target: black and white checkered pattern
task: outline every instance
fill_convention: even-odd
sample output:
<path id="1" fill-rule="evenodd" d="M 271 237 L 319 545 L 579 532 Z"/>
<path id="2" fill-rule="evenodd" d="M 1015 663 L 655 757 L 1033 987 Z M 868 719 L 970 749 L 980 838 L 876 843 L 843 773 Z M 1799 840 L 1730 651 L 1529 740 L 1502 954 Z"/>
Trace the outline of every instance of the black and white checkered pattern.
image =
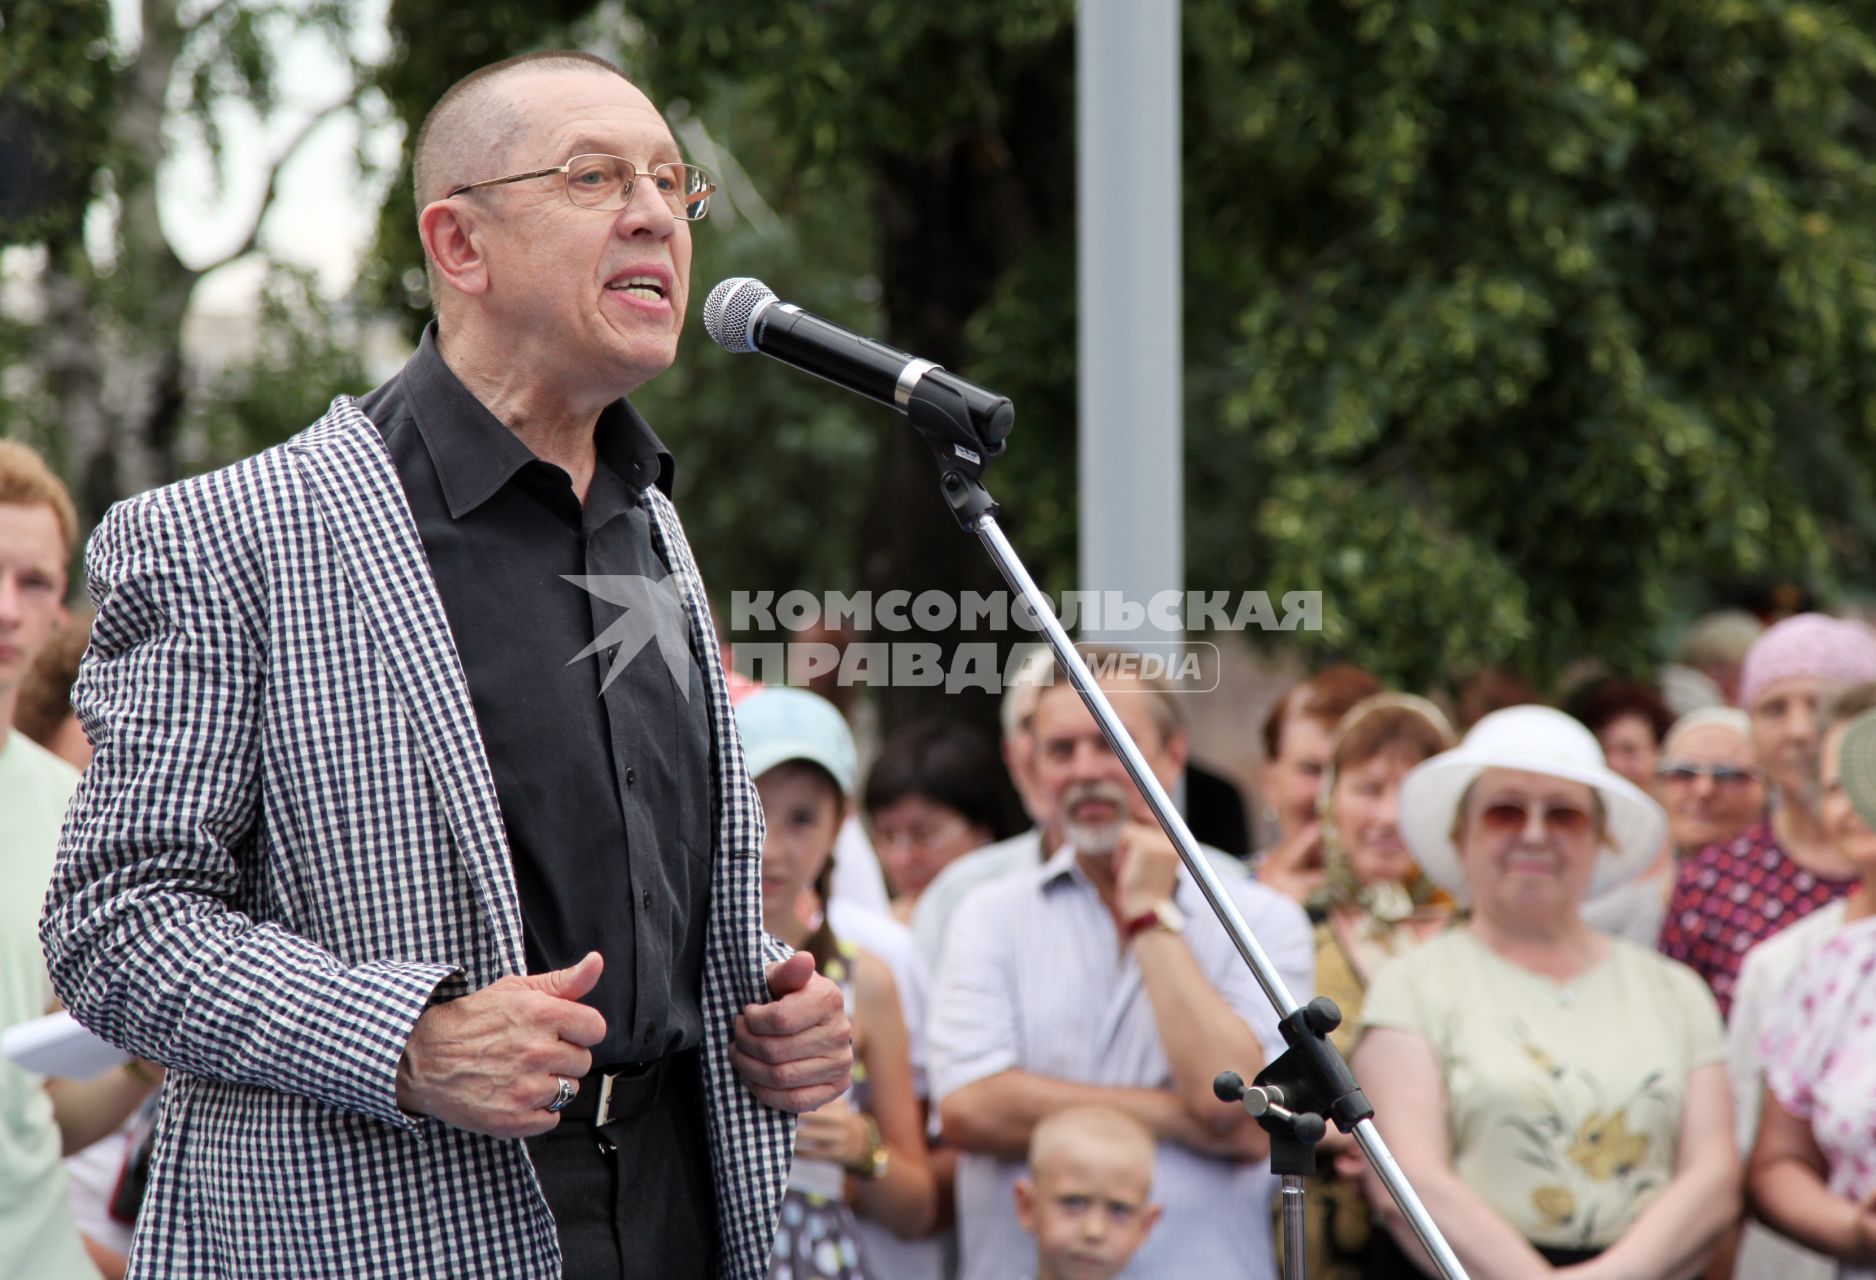
<path id="1" fill-rule="evenodd" d="M 456 995 L 525 969 L 519 909 L 498 802 L 463 674 L 404 494 L 377 431 L 345 396 L 316 424 L 277 450 L 114 506 L 92 539 L 86 564 L 100 613 L 73 699 L 97 751 L 70 809 L 41 931 L 54 983 L 75 1016 L 111 1041 L 172 1068 L 131 1270 L 134 1277 L 541 1277 L 561 1275 L 554 1227 L 524 1147 L 405 1116 L 395 1105 L 395 1069 L 410 1030 L 435 991 Z M 659 550 L 678 573 L 711 707 L 717 822 L 704 992 L 708 1108 L 721 1237 L 720 1276 L 763 1276 L 792 1146 L 793 1119 L 756 1103 L 728 1062 L 734 1012 L 767 996 L 763 966 L 789 950 L 760 931 L 761 807 L 746 771 L 701 583 L 673 507 L 652 488 L 649 515 Z"/>

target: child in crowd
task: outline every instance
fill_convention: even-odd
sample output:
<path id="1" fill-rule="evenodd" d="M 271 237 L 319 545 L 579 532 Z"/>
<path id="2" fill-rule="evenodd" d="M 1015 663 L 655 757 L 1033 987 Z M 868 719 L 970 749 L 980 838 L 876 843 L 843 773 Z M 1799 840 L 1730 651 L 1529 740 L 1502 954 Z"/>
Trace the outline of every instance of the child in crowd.
<path id="1" fill-rule="evenodd" d="M 839 983 L 846 995 L 853 1029 L 855 1082 L 850 1094 L 800 1118 L 793 1163 L 769 1270 L 772 1280 L 888 1280 L 866 1268 L 853 1213 L 874 1219 L 905 1240 L 926 1235 L 935 1223 L 935 1194 L 912 1080 L 906 1024 L 890 970 L 879 959 L 837 938 L 826 918 L 834 845 L 853 793 L 857 764 L 852 736 L 836 707 L 813 693 L 789 688 L 765 688 L 743 697 L 735 711 L 748 769 L 761 798 L 766 832 L 762 855 L 763 918 L 765 930 L 795 948 L 813 953 L 818 971 Z"/>
<path id="2" fill-rule="evenodd" d="M 1110 1280 L 1121 1273 L 1147 1238 L 1161 1215 L 1161 1206 L 1150 1202 L 1156 1155 L 1155 1141 L 1143 1125 L 1123 1113 L 1101 1106 L 1077 1106 L 1053 1114 L 1035 1127 L 1029 1150 L 1029 1176 L 1014 1184 L 1018 1218 L 1037 1241 L 1037 1280 Z"/>

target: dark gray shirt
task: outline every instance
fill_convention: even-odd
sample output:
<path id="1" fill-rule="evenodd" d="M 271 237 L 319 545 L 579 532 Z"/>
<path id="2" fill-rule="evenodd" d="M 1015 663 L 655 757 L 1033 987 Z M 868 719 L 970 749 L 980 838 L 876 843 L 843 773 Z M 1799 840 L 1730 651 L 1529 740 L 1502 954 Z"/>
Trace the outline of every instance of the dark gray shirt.
<path id="1" fill-rule="evenodd" d="M 655 482 L 668 492 L 673 461 L 644 421 L 623 399 L 606 408 L 596 424 L 597 466 L 583 506 L 565 470 L 539 459 L 465 388 L 439 356 L 434 322 L 406 367 L 359 403 L 383 435 L 412 510 L 463 666 L 505 821 L 521 908 L 529 970 L 540 973 L 574 964 L 590 949 L 605 956 L 604 976 L 586 1001 L 605 1015 L 608 1031 L 592 1058 L 601 1067 L 659 1057 L 702 1044 L 701 990 L 712 854 L 710 730 L 698 658 L 685 630 L 675 649 L 649 638 L 601 691 L 619 646 L 574 660 L 629 610 L 653 609 L 650 592 L 672 572 L 654 548 L 642 491 Z M 640 605 L 620 607 L 562 576 L 611 576 Z M 664 626 L 675 627 L 676 610 L 664 610 Z"/>

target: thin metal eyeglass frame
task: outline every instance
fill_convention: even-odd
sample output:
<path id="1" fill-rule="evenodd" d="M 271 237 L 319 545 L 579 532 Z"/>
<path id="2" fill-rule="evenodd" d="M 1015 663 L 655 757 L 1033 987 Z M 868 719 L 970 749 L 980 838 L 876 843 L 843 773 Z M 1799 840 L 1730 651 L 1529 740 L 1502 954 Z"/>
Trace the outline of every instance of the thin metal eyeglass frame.
<path id="1" fill-rule="evenodd" d="M 674 216 L 687 221 L 700 221 L 707 215 L 709 198 L 719 189 L 706 170 L 686 162 L 664 162 L 642 171 L 628 159 L 606 153 L 580 153 L 558 166 L 461 185 L 448 192 L 448 198 L 481 188 L 507 184 L 556 174 L 563 175 L 562 189 L 573 207 L 588 209 L 607 209 L 602 205 L 585 205 L 574 199 L 570 181 L 572 168 L 578 161 L 596 156 L 618 161 L 631 173 L 620 192 L 618 209 L 628 206 L 638 177 L 652 177 L 662 168 L 679 167 L 701 174 L 704 180 L 704 189 L 673 210 Z M 704 211 L 692 216 L 687 210 L 699 203 Z"/>

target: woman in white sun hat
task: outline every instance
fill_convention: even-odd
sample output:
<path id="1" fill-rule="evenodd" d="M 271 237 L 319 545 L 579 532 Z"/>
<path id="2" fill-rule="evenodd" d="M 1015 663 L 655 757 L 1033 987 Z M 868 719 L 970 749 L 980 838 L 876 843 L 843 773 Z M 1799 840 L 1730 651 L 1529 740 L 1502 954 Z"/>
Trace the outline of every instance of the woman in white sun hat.
<path id="1" fill-rule="evenodd" d="M 1738 1210 L 1740 1180 L 1719 1015 L 1710 993 L 1690 970 L 1631 943 L 1594 932 L 1581 917 L 1583 900 L 1647 869 L 1665 839 L 1666 819 L 1657 802 L 1608 768 L 1596 739 L 1583 725 L 1553 708 L 1520 705 L 1485 716 L 1456 749 L 1425 761 L 1408 774 L 1401 787 L 1400 827 L 1424 874 L 1471 906 L 1469 922 L 1412 950 L 1379 971 L 1368 993 L 1354 1064 L 1395 1156 L 1474 1278 L 1545 1275 L 1554 1267 L 1577 1277 L 1677 1278 L 1695 1273 Z M 1431 1269 L 1378 1183 L 1369 1190 L 1404 1253 L 1386 1274 L 1412 1275 L 1414 1262 Z"/>

